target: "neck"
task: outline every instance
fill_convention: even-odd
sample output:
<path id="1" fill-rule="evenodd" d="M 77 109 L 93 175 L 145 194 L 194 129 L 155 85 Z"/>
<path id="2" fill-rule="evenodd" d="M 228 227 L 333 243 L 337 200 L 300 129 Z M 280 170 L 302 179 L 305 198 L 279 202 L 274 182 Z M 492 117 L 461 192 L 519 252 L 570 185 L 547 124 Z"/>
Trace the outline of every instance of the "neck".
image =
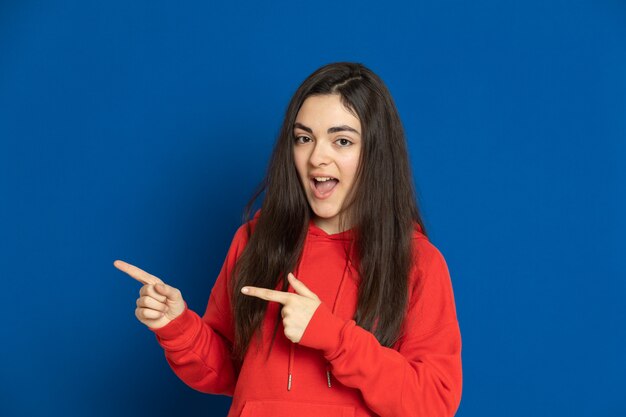
<path id="1" fill-rule="evenodd" d="M 334 218 L 335 219 L 326 219 L 318 217 L 314 217 L 313 220 L 314 224 L 328 234 L 335 234 L 340 233 L 351 228 L 346 223 L 343 228 L 341 228 L 338 219 Z"/>

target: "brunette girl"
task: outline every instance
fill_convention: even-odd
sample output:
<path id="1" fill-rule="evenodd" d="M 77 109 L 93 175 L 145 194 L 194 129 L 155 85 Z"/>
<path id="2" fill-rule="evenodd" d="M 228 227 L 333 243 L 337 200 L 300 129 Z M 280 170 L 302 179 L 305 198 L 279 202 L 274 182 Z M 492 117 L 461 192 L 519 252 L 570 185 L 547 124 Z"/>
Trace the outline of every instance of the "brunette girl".
<path id="1" fill-rule="evenodd" d="M 381 79 L 362 64 L 336 63 L 319 68 L 304 81 L 290 101 L 263 185 L 246 206 L 246 222 L 237 230 L 202 317 L 188 308 L 179 290 L 143 270 L 119 260 L 113 265 L 144 284 L 137 301 L 136 318 L 154 332 L 173 371 L 188 385 L 203 392 L 234 396 L 228 416 L 331 416 L 454 416 L 462 396 L 461 341 L 450 277 L 444 257 L 428 239 L 417 205 L 403 131 L 394 102 Z M 250 218 L 252 204 L 265 191 L 261 208 Z"/>

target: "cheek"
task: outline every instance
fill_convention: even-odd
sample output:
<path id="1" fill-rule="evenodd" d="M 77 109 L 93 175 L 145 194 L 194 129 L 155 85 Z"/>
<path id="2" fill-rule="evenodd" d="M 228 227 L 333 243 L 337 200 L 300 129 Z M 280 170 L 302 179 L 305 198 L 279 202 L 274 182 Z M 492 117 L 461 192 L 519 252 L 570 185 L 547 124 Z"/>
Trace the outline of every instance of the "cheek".
<path id="1" fill-rule="evenodd" d="M 303 177 L 306 177 L 306 160 L 301 153 L 297 152 L 294 152 L 294 165 L 301 181 L 302 181 Z"/>
<path id="2" fill-rule="evenodd" d="M 352 156 L 345 159 L 343 165 L 343 170 L 344 178 L 348 180 L 352 183 L 356 174 L 359 164 L 359 154 Z"/>

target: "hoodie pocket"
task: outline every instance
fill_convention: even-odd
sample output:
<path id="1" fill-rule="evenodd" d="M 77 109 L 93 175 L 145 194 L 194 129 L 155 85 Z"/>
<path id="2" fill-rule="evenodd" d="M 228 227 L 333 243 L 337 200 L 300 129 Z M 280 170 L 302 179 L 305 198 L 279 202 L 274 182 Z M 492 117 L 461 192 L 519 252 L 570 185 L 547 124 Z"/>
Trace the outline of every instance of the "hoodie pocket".
<path id="1" fill-rule="evenodd" d="M 355 407 L 350 405 L 329 404 L 325 404 L 302 402 L 296 402 L 273 400 L 255 400 L 246 402 L 239 417 L 291 417 L 295 416 L 300 417 L 354 417 L 355 411 Z"/>

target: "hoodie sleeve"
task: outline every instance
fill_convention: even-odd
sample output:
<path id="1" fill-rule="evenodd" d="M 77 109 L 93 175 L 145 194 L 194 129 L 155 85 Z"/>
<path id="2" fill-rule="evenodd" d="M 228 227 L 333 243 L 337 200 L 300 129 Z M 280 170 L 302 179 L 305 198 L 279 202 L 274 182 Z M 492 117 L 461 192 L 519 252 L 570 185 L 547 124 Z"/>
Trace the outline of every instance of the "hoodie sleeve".
<path id="1" fill-rule="evenodd" d="M 317 308 L 299 344 L 321 350 L 324 356 L 330 363 L 333 376 L 343 384 L 360 390 L 365 402 L 372 411 L 381 417 L 438 416 L 453 416 L 459 406 L 462 388 L 461 341 L 449 271 L 441 253 L 425 239 L 419 239 L 417 267 L 413 269 L 408 312 L 403 325 L 403 335 L 393 348 L 381 346 L 373 334 L 357 325 L 354 320 L 345 320 L 334 315 L 324 302 Z"/>
<path id="2" fill-rule="evenodd" d="M 202 317 L 188 308 L 178 317 L 163 327 L 152 330 L 164 351 L 167 362 L 178 377 L 189 386 L 201 392 L 228 395 L 233 394 L 237 376 L 236 367 L 231 359 L 231 352 L 233 337 L 233 325 L 228 286 L 235 264 L 245 245 L 247 236 L 244 225 L 238 229 L 233 239 L 225 260 L 211 292 L 206 310 Z"/>

